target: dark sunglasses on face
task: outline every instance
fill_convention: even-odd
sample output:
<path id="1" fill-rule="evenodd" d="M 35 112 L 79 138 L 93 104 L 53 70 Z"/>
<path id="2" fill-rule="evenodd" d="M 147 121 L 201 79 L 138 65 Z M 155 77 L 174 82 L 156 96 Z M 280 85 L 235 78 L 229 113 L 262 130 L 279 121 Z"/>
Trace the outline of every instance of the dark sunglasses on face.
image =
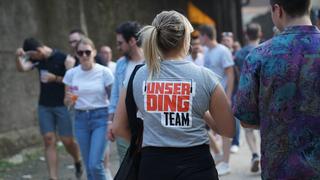
<path id="1" fill-rule="evenodd" d="M 84 56 L 84 53 L 87 57 L 90 56 L 92 51 L 90 50 L 85 50 L 83 51 L 79 50 L 78 52 L 77 50 L 77 54 L 81 57 Z"/>

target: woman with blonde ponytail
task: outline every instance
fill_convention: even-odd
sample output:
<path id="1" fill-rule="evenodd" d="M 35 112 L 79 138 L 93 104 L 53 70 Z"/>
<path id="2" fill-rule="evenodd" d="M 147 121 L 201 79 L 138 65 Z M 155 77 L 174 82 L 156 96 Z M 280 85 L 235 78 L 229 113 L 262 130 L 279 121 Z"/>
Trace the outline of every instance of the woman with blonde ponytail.
<path id="1" fill-rule="evenodd" d="M 138 108 L 139 113 L 142 117 L 144 126 L 141 159 L 139 170 L 139 180 L 192 180 L 196 179 L 207 180 L 218 179 L 215 165 L 209 150 L 209 139 L 207 134 L 206 123 L 217 132 L 224 136 L 233 137 L 235 130 L 235 122 L 225 94 L 215 74 L 205 68 L 194 65 L 192 62 L 184 60 L 190 49 L 190 35 L 193 29 L 189 21 L 181 14 L 175 11 L 164 11 L 156 16 L 151 26 L 144 27 L 140 32 L 143 40 L 142 44 L 146 61 L 146 66 L 141 67 L 137 72 L 133 81 L 133 95 Z M 130 140 L 130 133 L 125 105 L 126 89 L 124 89 L 121 94 L 113 126 L 110 132 L 112 135 L 121 136 Z"/>

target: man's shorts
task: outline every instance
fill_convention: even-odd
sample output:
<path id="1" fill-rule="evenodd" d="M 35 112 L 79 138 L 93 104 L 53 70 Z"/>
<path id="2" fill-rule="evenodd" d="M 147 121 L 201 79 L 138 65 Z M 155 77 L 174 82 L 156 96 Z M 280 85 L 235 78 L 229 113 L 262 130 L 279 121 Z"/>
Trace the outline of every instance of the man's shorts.
<path id="1" fill-rule="evenodd" d="M 51 107 L 39 105 L 38 108 L 38 117 L 40 129 L 41 134 L 44 135 L 50 132 L 56 133 L 57 131 L 60 136 L 67 137 L 72 137 L 73 135 L 73 125 L 68 111 L 66 107 L 64 106 Z"/>

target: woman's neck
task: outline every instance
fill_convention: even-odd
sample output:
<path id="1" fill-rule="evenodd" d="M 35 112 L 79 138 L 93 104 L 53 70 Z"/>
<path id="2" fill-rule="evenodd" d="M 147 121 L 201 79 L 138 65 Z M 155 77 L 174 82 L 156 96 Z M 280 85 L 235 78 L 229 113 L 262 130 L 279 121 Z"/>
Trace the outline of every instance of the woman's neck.
<path id="1" fill-rule="evenodd" d="M 163 58 L 165 59 L 163 60 L 183 60 L 185 57 L 184 58 L 181 52 L 173 51 L 172 51 L 167 53 L 166 53 Z"/>

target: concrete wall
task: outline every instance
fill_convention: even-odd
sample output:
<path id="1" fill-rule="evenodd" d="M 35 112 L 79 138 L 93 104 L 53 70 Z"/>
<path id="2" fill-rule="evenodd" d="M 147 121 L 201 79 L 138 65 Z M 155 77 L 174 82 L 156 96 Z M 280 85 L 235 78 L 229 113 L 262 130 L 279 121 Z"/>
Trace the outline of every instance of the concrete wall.
<path id="1" fill-rule="evenodd" d="M 98 47 L 103 44 L 115 44 L 115 36 L 114 31 L 116 27 L 120 22 L 128 20 L 136 20 L 144 24 L 149 24 L 157 13 L 164 9 L 169 9 L 186 10 L 186 1 L 182 0 L 173 1 L 165 0 L 160 1 L 138 0 L 36 0 L 0 0 L 0 85 L 0 158 L 17 153 L 23 148 L 41 143 L 37 122 L 37 114 L 36 107 L 38 99 L 39 89 L 38 76 L 36 71 L 24 73 L 18 73 L 15 67 L 15 49 L 20 46 L 24 38 L 31 36 L 38 38 L 51 47 L 55 47 L 61 49 L 66 52 L 69 50 L 67 37 L 70 30 L 74 28 L 83 28 L 94 41 Z"/>

